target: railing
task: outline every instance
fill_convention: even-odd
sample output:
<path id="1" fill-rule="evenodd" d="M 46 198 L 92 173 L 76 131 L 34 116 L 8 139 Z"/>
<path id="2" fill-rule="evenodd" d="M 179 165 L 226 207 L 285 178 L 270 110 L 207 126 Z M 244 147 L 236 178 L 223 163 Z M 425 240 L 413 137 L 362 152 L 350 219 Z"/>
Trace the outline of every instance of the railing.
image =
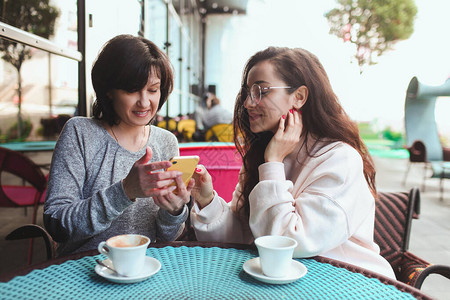
<path id="1" fill-rule="evenodd" d="M 36 48 L 58 55 L 71 59 L 78 61 L 82 61 L 82 54 L 78 51 L 66 48 L 63 48 L 52 42 L 48 40 L 4 23 L 0 21 L 0 37 L 1 37 L 21 43 Z"/>

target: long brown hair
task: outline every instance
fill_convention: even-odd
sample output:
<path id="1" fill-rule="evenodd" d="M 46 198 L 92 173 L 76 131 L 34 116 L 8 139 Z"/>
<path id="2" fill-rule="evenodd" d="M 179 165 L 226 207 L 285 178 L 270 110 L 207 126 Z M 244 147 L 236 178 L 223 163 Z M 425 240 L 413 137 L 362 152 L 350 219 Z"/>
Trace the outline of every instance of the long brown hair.
<path id="1" fill-rule="evenodd" d="M 338 141 L 346 143 L 356 149 L 361 156 L 363 161 L 364 175 L 372 194 L 376 196 L 375 177 L 375 168 L 367 148 L 360 137 L 357 124 L 350 119 L 343 109 L 337 97 L 333 91 L 326 72 L 316 56 L 306 50 L 299 48 L 292 49 L 288 48 L 270 47 L 253 55 L 248 61 L 244 69 L 241 87 L 235 103 L 233 124 L 234 128 L 234 142 L 243 160 L 242 194 L 237 207 L 244 209 L 243 214 L 249 216 L 249 194 L 258 182 L 259 177 L 258 168 L 264 161 L 264 153 L 267 145 L 273 136 L 272 132 L 253 133 L 250 129 L 248 112 L 244 106 L 247 96 L 247 79 L 249 71 L 258 63 L 264 61 L 269 61 L 274 67 L 279 76 L 292 89 L 286 89 L 289 94 L 293 93 L 298 87 L 305 85 L 309 90 L 308 98 L 302 109 L 304 146 L 309 156 L 315 155 L 309 150 L 311 145 L 307 145 L 308 138 L 311 134 L 315 140 L 328 144 Z"/>

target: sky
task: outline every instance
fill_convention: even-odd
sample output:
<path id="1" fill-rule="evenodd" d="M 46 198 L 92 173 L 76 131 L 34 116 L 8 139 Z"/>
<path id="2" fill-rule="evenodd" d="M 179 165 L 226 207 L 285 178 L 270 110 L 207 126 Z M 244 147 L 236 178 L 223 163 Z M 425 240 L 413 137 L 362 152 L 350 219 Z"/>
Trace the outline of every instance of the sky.
<path id="1" fill-rule="evenodd" d="M 333 87 L 347 113 L 356 121 L 367 121 L 382 130 L 388 125 L 394 130 L 403 131 L 404 104 L 406 89 L 411 79 L 416 76 L 422 84 L 440 86 L 450 75 L 450 19 L 448 15 L 450 8 L 450 0 L 415 0 L 418 10 L 414 26 L 414 32 L 408 40 L 398 42 L 392 51 L 386 52 L 378 59 L 378 64 L 365 67 L 364 72 L 360 74 L 358 65 L 353 58 L 355 48 L 352 44 L 346 43 L 329 33 L 329 26 L 323 14 L 335 7 L 335 0 L 308 1 L 304 0 L 248 0 L 247 15 L 236 18 L 226 24 L 226 29 L 217 41 L 220 45 L 220 51 L 228 56 L 216 67 L 221 69 L 230 86 L 239 86 L 243 67 L 247 59 L 256 52 L 270 46 L 300 47 L 308 50 L 316 55 L 325 67 Z M 439 129 L 444 135 L 450 135 L 450 97 L 442 97 L 437 100 L 436 117 Z M 236 93 L 235 88 L 221 89 L 222 103 L 232 111 Z"/>

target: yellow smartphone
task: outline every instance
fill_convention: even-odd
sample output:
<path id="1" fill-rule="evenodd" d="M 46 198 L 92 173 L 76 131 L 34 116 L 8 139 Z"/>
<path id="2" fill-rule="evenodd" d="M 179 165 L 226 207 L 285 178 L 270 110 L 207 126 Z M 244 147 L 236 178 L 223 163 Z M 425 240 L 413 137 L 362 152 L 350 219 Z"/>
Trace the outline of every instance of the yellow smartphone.
<path id="1" fill-rule="evenodd" d="M 168 171 L 178 171 L 182 172 L 182 179 L 186 186 L 187 186 L 196 168 L 199 161 L 199 156 L 178 156 L 173 158 L 169 160 L 172 164 L 173 165 L 165 170 Z M 171 185 L 176 185 L 176 183 L 172 183 Z"/>

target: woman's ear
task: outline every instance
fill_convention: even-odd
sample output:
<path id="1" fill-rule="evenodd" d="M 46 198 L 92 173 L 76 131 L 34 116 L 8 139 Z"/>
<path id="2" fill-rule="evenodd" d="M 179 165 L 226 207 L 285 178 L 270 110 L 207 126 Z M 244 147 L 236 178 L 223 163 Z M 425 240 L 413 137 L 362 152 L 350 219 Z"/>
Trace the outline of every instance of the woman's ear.
<path id="1" fill-rule="evenodd" d="M 307 87 L 303 85 L 304 86 L 300 86 L 293 94 L 295 98 L 294 99 L 294 108 L 298 110 L 299 109 L 306 103 L 308 96 L 308 94 L 309 92 Z"/>

